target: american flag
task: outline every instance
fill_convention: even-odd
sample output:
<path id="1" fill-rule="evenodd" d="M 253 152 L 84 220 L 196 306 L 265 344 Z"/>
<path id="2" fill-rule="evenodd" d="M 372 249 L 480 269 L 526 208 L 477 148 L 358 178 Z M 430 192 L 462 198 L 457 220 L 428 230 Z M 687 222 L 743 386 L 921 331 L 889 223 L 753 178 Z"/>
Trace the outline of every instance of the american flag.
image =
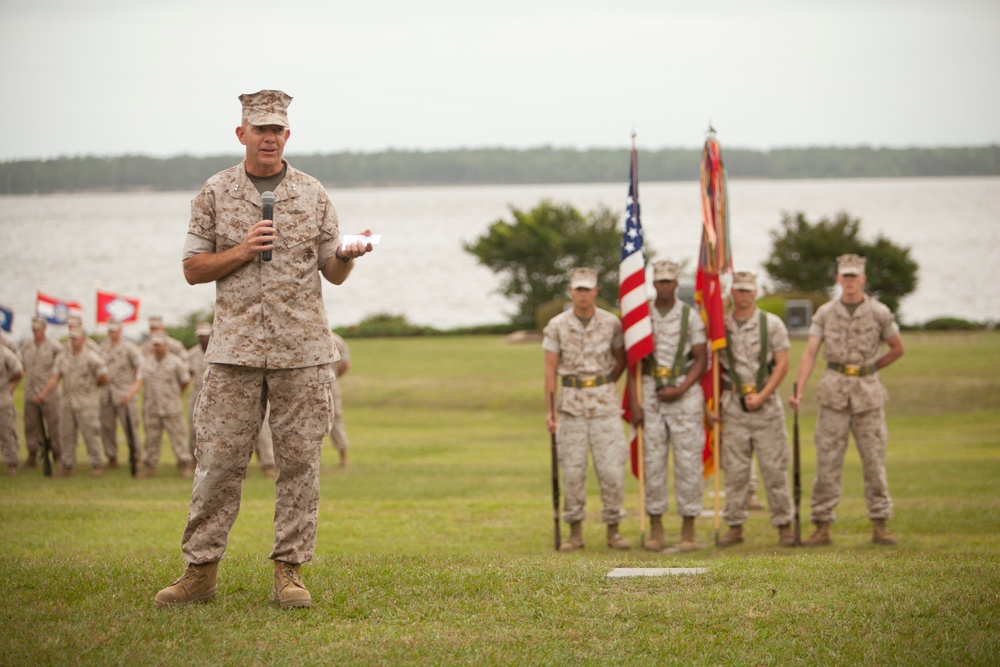
<path id="1" fill-rule="evenodd" d="M 624 222 L 624 230 L 621 246 L 621 261 L 619 271 L 619 302 L 628 366 L 631 371 L 640 360 L 655 351 L 646 290 L 646 274 L 638 190 L 637 152 L 633 144 L 631 157 L 629 191 Z"/>

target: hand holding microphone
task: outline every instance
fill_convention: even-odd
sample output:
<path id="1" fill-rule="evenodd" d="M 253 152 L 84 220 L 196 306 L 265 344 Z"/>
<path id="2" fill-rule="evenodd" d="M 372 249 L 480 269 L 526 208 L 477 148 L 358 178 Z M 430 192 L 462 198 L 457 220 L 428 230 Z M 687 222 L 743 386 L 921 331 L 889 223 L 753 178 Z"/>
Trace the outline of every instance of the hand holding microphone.
<path id="1" fill-rule="evenodd" d="M 262 220 L 271 220 L 273 225 L 273 209 L 275 201 L 275 196 L 273 192 L 269 191 L 266 191 L 261 194 L 262 204 Z M 261 257 L 262 261 L 269 262 L 272 260 L 272 249 L 261 251 Z"/>

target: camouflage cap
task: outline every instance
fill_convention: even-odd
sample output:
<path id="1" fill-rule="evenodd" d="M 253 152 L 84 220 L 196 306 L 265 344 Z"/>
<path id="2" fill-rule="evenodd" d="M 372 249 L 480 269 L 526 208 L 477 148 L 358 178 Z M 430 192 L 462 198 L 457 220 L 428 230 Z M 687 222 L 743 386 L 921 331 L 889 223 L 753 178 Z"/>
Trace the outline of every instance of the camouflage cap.
<path id="1" fill-rule="evenodd" d="M 72 327 L 77 327 L 82 326 L 82 317 L 75 315 L 69 315 L 66 320 L 67 326 Z"/>
<path id="2" fill-rule="evenodd" d="M 202 322 L 197 325 L 196 330 L 196 336 L 210 336 L 212 333 L 212 324 L 207 322 Z"/>
<path id="3" fill-rule="evenodd" d="M 154 345 L 160 344 L 165 345 L 167 344 L 168 340 L 166 335 L 162 333 L 154 333 L 150 338 L 150 342 Z"/>
<path id="4" fill-rule="evenodd" d="M 677 263 L 669 261 L 658 261 L 653 264 L 653 280 L 656 281 L 665 280 L 674 281 L 677 279 L 679 272 L 679 266 Z"/>
<path id="5" fill-rule="evenodd" d="M 107 324 L 107 328 L 109 332 L 121 331 L 123 325 L 118 320 L 110 319 Z"/>
<path id="6" fill-rule="evenodd" d="M 736 290 L 753 291 L 757 290 L 757 275 L 755 272 L 747 271 L 739 271 L 733 273 L 733 283 L 732 287 Z"/>
<path id="7" fill-rule="evenodd" d="M 838 275 L 863 275 L 865 272 L 866 259 L 856 254 L 844 254 L 838 257 L 837 256 Z"/>
<path id="8" fill-rule="evenodd" d="M 150 329 L 160 329 L 164 328 L 164 321 L 162 316 L 157 315 L 153 315 L 149 317 L 148 321 Z"/>
<path id="9" fill-rule="evenodd" d="M 44 329 L 47 324 L 47 320 L 41 317 L 36 316 L 32 318 L 31 322 L 31 326 L 32 330 L 37 330 Z"/>
<path id="10" fill-rule="evenodd" d="M 292 100 L 290 96 L 279 90 L 262 90 L 252 94 L 244 94 L 239 97 L 243 107 L 242 114 L 243 121 L 255 126 L 277 125 L 289 129 L 289 123 L 287 115 L 287 108 Z"/>
<path id="11" fill-rule="evenodd" d="M 70 339 L 81 339 L 86 338 L 86 331 L 81 327 L 71 327 L 69 333 Z"/>
<path id="12" fill-rule="evenodd" d="M 597 271 L 591 268 L 579 267 L 572 270 L 570 276 L 570 289 L 575 289 L 579 288 L 592 289 L 596 288 L 597 284 Z"/>

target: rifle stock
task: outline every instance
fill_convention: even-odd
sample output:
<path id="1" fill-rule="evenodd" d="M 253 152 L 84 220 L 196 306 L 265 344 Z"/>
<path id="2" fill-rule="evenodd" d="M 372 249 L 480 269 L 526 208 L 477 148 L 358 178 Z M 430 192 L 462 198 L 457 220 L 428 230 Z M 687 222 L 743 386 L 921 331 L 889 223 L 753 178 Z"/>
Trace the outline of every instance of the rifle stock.
<path id="1" fill-rule="evenodd" d="M 800 440 L 798 414 L 798 407 L 794 408 L 793 429 L 793 488 L 794 510 L 794 542 L 796 546 L 801 546 L 801 531 L 800 512 L 801 490 L 800 461 Z M 797 391 L 797 383 L 793 383 L 793 396 L 798 396 Z"/>
<path id="2" fill-rule="evenodd" d="M 135 440 L 135 434 L 128 404 L 123 407 L 125 416 L 126 438 L 129 449 L 129 460 L 131 476 L 136 477 L 138 470 L 138 457 L 137 448 Z"/>
<path id="3" fill-rule="evenodd" d="M 54 457 L 53 453 L 51 440 L 48 433 L 43 415 L 41 406 L 39 404 L 38 417 L 42 443 L 42 453 L 43 475 L 47 477 L 51 477 L 53 473 L 53 468 L 52 466 Z"/>
<path id="4" fill-rule="evenodd" d="M 557 552 L 560 548 L 561 542 L 559 512 L 559 500 L 560 496 L 558 462 L 558 455 L 557 442 L 555 433 L 550 433 L 551 468 L 553 499 L 554 539 L 554 547 Z M 554 400 L 554 392 L 550 392 L 549 399 L 549 407 L 553 415 L 555 415 Z"/>

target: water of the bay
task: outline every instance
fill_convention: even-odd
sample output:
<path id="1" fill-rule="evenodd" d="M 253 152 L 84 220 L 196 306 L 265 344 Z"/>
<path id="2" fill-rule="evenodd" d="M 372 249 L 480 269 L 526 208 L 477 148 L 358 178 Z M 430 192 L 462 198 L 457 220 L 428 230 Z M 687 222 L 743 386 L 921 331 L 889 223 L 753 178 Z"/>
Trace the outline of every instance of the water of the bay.
<path id="1" fill-rule="evenodd" d="M 462 248 L 462 242 L 475 240 L 495 219 L 511 220 L 509 206 L 528 210 L 544 199 L 570 204 L 585 213 L 602 204 L 623 212 L 628 183 L 578 184 L 344 189 L 329 191 L 346 234 L 369 228 L 383 237 L 375 252 L 362 260 L 344 286 L 324 285 L 324 298 L 331 326 L 351 325 L 377 312 L 403 315 L 412 323 L 444 328 L 506 322 L 513 304 L 495 292 L 498 278 Z M 946 315 L 981 321 L 1000 319 L 1000 267 L 996 248 L 1000 242 L 1000 178 L 951 178 L 947 179 L 874 179 L 730 181 L 729 189 L 735 268 L 760 271 L 772 247 L 771 231 L 778 229 L 782 212 L 802 211 L 812 223 L 842 211 L 861 219 L 861 234 L 870 241 L 880 234 L 909 249 L 920 270 L 917 290 L 902 301 L 900 320 L 913 324 Z M 211 309 L 215 293 L 213 285 L 188 286 L 181 273 L 180 258 L 193 192 L 88 194 L 3 197 L 3 245 L 0 251 L 0 303 L 15 311 L 13 338 L 27 338 L 37 291 L 83 304 L 87 327 L 94 328 L 95 288 L 140 298 L 142 322 L 129 332 L 138 336 L 146 330 L 145 316 L 161 313 L 169 325 L 181 323 L 190 312 Z M 640 198 L 645 238 L 660 258 L 685 261 L 693 271 L 700 240 L 701 211 L 697 182 L 640 183 Z"/>

